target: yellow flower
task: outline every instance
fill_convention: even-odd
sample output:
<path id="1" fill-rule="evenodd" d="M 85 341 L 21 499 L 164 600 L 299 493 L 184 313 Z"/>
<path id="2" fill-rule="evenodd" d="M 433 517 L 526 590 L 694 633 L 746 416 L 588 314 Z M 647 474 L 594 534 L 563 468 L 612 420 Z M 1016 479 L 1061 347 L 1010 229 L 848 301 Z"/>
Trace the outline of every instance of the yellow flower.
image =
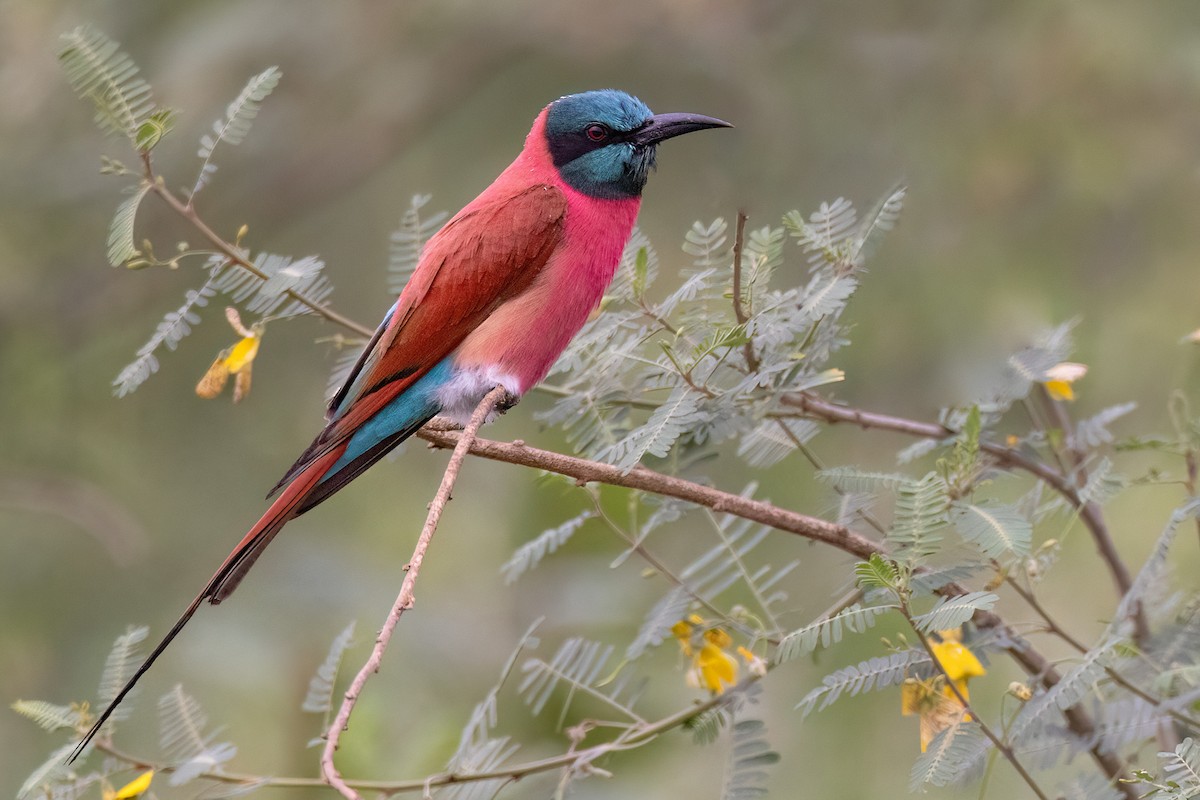
<path id="1" fill-rule="evenodd" d="M 938 688 L 941 679 L 918 680 L 910 677 L 903 682 L 901 695 L 903 716 L 918 715 L 919 719 L 921 752 L 925 752 L 929 744 L 939 732 L 960 723 L 967 717 L 965 709 L 957 699 L 945 696 L 946 687 Z"/>
<path id="2" fill-rule="evenodd" d="M 935 656 L 950 679 L 957 687 L 965 699 L 969 700 L 967 681 L 971 678 L 985 676 L 986 670 L 978 659 L 961 641 L 961 629 L 939 631 L 942 641 L 930 643 Z M 947 686 L 946 691 L 947 695 L 953 697 L 953 692 Z"/>
<path id="3" fill-rule="evenodd" d="M 1075 400 L 1075 394 L 1071 384 L 1087 375 L 1088 367 L 1083 364 L 1072 362 L 1061 362 L 1046 371 L 1042 382 L 1050 396 L 1056 400 L 1071 401 Z"/>
<path id="4" fill-rule="evenodd" d="M 693 643 L 693 633 L 696 628 L 706 623 L 699 615 L 692 615 L 686 620 L 681 620 L 671 627 L 671 631 L 679 641 L 682 653 L 692 661 L 685 678 L 687 684 L 695 688 L 704 688 L 714 694 L 722 694 L 726 687 L 736 683 L 738 670 L 737 660 L 728 651 L 733 642 L 728 633 L 719 628 L 708 628 L 702 632 L 698 643 Z"/>
<path id="5" fill-rule="evenodd" d="M 929 744 L 942 730 L 970 719 L 965 707 L 953 689 L 945 683 L 939 671 L 934 677 L 924 680 L 908 678 L 902 686 L 902 716 L 915 715 L 919 716 L 921 751 L 925 751 Z M 967 684 L 971 678 L 986 675 L 986 670 L 978 659 L 961 641 L 961 630 L 939 631 L 940 641 L 930 641 L 930 648 L 946 674 L 965 700 L 969 700 Z"/>
<path id="6" fill-rule="evenodd" d="M 205 399 L 213 399 L 221 393 L 230 375 L 235 375 L 233 402 L 238 403 L 249 393 L 251 382 L 252 364 L 258 352 L 264 328 L 260 321 L 247 330 L 242 324 L 236 308 L 228 307 L 226 311 L 226 316 L 231 326 L 242 337 L 235 345 L 222 351 L 196 386 L 196 394 Z"/>
<path id="7" fill-rule="evenodd" d="M 104 789 L 102 793 L 103 800 L 130 800 L 142 794 L 148 790 L 154 775 L 154 769 L 145 772 L 118 790 Z"/>

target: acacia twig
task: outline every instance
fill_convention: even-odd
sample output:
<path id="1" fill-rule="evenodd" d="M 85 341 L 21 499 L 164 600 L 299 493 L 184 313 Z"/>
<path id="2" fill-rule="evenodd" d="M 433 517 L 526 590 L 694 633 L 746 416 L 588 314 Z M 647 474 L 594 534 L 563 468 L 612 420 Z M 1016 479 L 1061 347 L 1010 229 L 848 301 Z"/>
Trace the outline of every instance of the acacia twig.
<path id="1" fill-rule="evenodd" d="M 735 317 L 739 325 L 745 325 L 749 318 L 744 306 L 742 294 L 742 274 L 745 226 L 749 218 L 744 210 L 738 210 L 733 248 L 732 275 L 732 304 Z M 749 372 L 757 372 L 760 365 L 759 359 L 755 352 L 752 339 L 748 337 L 743 347 L 743 353 L 747 368 Z"/>
<path id="2" fill-rule="evenodd" d="M 966 695 L 952 679 L 934 651 L 926 635 L 914 621 L 905 594 L 897 593 L 900 604 L 900 611 L 917 637 L 946 686 L 950 689 L 966 714 L 974 720 L 981 730 L 1040 800 L 1050 800 L 1032 776 L 1020 762 L 1011 746 L 1004 742 L 982 719 L 971 707 Z"/>
<path id="3" fill-rule="evenodd" d="M 150 153 L 143 153 L 145 177 L 149 182 L 151 191 L 178 215 L 182 217 L 201 233 L 219 252 L 236 265 L 265 281 L 268 276 L 246 259 L 239 248 L 216 233 L 198 214 L 192 205 L 179 199 L 166 185 L 162 177 L 155 174 L 151 165 Z M 373 330 L 335 311 L 327 305 L 314 302 L 301 293 L 288 289 L 283 294 L 307 307 L 311 312 L 366 338 L 373 336 Z"/>
<path id="4" fill-rule="evenodd" d="M 470 444 L 470 454 L 489 459 L 543 470 L 572 478 L 581 486 L 595 482 L 636 489 L 685 500 L 719 512 L 728 513 L 827 544 L 863 560 L 875 553 L 886 555 L 886 548 L 841 525 L 638 466 L 627 472 L 608 464 L 531 447 L 519 440 L 506 443 L 476 437 Z M 1005 650 L 1030 676 L 1035 676 L 1047 690 L 1060 681 L 1061 676 L 1049 661 L 1014 632 L 1001 617 L 992 612 L 977 611 L 971 620 L 981 629 L 998 630 L 1005 641 L 1012 642 Z M 1070 730 L 1086 741 L 1093 741 L 1096 728 L 1094 720 L 1084 709 L 1077 705 L 1062 711 Z M 456 447 L 463 433 L 435 422 L 419 430 L 418 436 L 439 447 Z M 1117 756 L 1094 745 L 1088 751 L 1109 780 L 1115 782 L 1127 773 L 1125 763 Z M 958 583 L 949 583 L 937 591 L 942 596 L 966 595 L 967 590 Z M 1116 784 L 1129 800 L 1136 800 L 1137 794 L 1129 784 Z"/>
<path id="5" fill-rule="evenodd" d="M 444 510 L 449 500 L 463 462 L 475 439 L 476 433 L 489 414 L 498 407 L 507 395 L 507 390 L 502 386 L 497 386 L 487 393 L 477 406 L 460 435 L 446 468 L 440 485 L 430 505 L 426 520 L 406 570 L 400 591 L 377 638 L 371 655 L 352 681 L 344 696 L 341 706 L 326 735 L 326 741 L 320 761 L 322 775 L 326 782 L 349 800 L 359 800 L 359 793 L 344 780 L 334 764 L 334 757 L 342 732 L 347 728 L 350 716 L 360 694 L 371 675 L 378 672 L 386 649 L 400 617 L 413 606 L 415 599 L 415 585 L 421 565 Z"/>
<path id="6" fill-rule="evenodd" d="M 1013 448 L 982 440 L 978 445 L 1000 464 L 1024 471 L 1043 481 L 1061 495 L 1076 511 L 1089 532 L 1121 595 L 1127 594 L 1132 585 L 1130 574 L 1119 554 L 1102 514 L 1097 504 L 1084 501 L 1072 480 L 1050 465 L 1027 457 Z M 781 397 L 781 403 L 798 409 L 802 415 L 830 423 L 847 422 L 866 429 L 881 429 L 923 438 L 942 439 L 955 436 L 957 432 L 941 424 L 928 423 L 844 406 L 824 400 L 808 393 L 790 393 Z M 1144 642 L 1149 636 L 1149 626 L 1140 603 L 1131 614 L 1135 631 L 1135 641 Z"/>

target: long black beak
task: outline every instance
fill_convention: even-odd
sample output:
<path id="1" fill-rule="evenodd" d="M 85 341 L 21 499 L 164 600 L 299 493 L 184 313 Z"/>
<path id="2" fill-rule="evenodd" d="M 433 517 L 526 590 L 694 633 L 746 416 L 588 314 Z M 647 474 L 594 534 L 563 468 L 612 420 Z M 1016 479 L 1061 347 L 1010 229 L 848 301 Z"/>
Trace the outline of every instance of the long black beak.
<path id="1" fill-rule="evenodd" d="M 656 114 L 640 128 L 630 134 L 627 140 L 638 146 L 654 145 L 664 140 L 695 131 L 711 128 L 733 127 L 730 123 L 715 118 L 697 114 L 685 113 Z"/>

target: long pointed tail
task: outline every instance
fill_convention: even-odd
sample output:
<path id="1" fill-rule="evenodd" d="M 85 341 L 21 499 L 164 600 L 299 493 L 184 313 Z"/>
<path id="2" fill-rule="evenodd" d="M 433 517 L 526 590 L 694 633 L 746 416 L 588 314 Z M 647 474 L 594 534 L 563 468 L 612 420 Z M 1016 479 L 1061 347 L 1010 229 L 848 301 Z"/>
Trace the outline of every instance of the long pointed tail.
<path id="1" fill-rule="evenodd" d="M 72 763 L 96 736 L 115 710 L 162 653 L 182 630 L 206 599 L 213 604 L 219 603 L 230 595 L 262 552 L 289 520 L 302 511 L 305 501 L 340 456 L 344 445 L 323 456 L 298 475 L 236 546 L 203 589 L 191 602 L 166 635 L 155 647 L 116 696 L 103 711 L 72 752 L 66 763 Z"/>

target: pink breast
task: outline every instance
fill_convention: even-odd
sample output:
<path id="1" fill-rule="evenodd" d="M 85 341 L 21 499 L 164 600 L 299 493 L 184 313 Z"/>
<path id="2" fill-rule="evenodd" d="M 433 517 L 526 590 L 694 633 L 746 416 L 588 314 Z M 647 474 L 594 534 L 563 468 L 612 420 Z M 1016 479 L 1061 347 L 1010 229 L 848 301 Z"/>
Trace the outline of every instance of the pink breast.
<path id="1" fill-rule="evenodd" d="M 568 202 L 563 240 L 529 289 L 498 308 L 460 346 L 455 359 L 459 366 L 495 370 L 514 377 L 522 393 L 541 380 L 599 303 L 612 279 L 637 215 L 640 203 L 638 198 L 614 200 L 593 199 L 560 183 Z"/>

